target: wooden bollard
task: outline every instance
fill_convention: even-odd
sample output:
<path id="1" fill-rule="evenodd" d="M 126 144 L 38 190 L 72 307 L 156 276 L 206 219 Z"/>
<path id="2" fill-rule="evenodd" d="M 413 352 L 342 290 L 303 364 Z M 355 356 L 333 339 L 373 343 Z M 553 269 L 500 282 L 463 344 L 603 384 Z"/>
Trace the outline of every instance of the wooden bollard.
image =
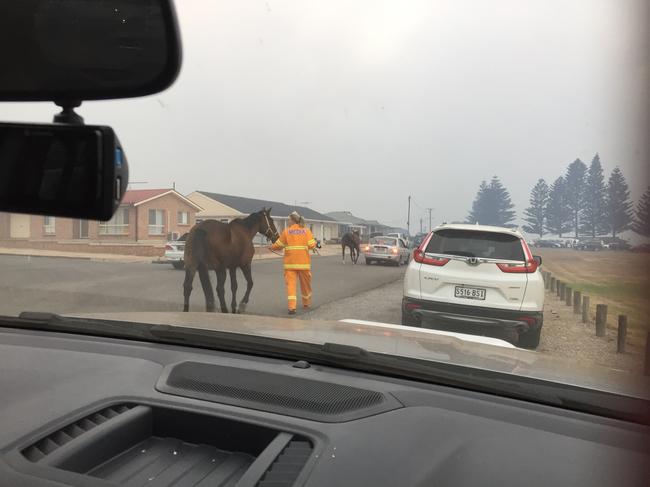
<path id="1" fill-rule="evenodd" d="M 604 337 L 606 333 L 607 315 L 607 305 L 603 304 L 596 304 L 596 336 L 600 337 Z"/>
<path id="2" fill-rule="evenodd" d="M 564 291 L 564 285 L 563 281 L 558 281 L 557 294 L 557 296 L 561 299 L 562 299 Z"/>
<path id="3" fill-rule="evenodd" d="M 590 300 L 589 296 L 583 296 L 582 301 L 582 322 L 584 323 L 588 323 L 589 321 L 589 314 Z"/>
<path id="4" fill-rule="evenodd" d="M 543 273 L 544 277 L 544 279 L 545 289 L 548 290 L 550 289 L 550 285 L 551 279 L 550 272 L 547 271 Z"/>
<path id="5" fill-rule="evenodd" d="M 550 290 L 551 292 L 555 292 L 556 290 L 556 278 L 553 276 L 551 276 L 550 279 Z"/>
<path id="6" fill-rule="evenodd" d="M 617 353 L 625 353 L 625 348 L 627 332 L 627 315 L 618 315 L 618 320 L 617 343 Z"/>
<path id="7" fill-rule="evenodd" d="M 573 300 L 573 310 L 574 314 L 580 314 L 581 310 L 581 292 L 579 291 L 574 291 Z"/>
<path id="8" fill-rule="evenodd" d="M 571 287 L 567 286 L 566 288 L 565 286 L 565 304 L 568 306 L 572 306 L 572 298 L 573 296 Z"/>
<path id="9" fill-rule="evenodd" d="M 645 361 L 644 374 L 646 375 L 650 375 L 650 331 L 648 332 L 647 333 L 646 341 L 645 356 Z"/>

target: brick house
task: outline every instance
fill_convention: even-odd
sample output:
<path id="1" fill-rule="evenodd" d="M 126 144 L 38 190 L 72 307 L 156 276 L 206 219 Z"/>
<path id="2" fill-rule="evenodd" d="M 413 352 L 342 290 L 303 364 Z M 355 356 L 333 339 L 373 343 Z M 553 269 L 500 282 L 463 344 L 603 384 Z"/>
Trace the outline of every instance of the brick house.
<path id="1" fill-rule="evenodd" d="M 112 245 L 159 245 L 171 238 L 179 236 L 189 231 L 196 221 L 196 214 L 202 208 L 173 189 L 156 189 L 130 190 L 125 193 L 121 204 L 111 220 L 104 222 L 35 215 L 27 215 L 0 213 L 0 239 L 3 245 L 44 248 L 93 252 L 99 250 L 89 248 L 100 245 L 107 250 L 109 246 L 113 252 L 122 253 L 119 249 L 115 250 Z M 85 250 L 80 247 L 90 247 Z M 125 253 L 135 252 L 131 250 Z"/>

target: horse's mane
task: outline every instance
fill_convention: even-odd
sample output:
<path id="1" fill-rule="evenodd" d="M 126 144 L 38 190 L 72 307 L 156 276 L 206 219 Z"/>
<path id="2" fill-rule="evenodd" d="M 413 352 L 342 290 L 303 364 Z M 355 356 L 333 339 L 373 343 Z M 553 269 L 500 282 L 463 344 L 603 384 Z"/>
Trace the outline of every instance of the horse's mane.
<path id="1" fill-rule="evenodd" d="M 241 224 L 247 228 L 252 229 L 254 225 L 258 223 L 261 218 L 263 209 L 261 210 L 250 214 L 244 218 L 237 218 L 231 221 L 231 223 L 237 223 Z"/>

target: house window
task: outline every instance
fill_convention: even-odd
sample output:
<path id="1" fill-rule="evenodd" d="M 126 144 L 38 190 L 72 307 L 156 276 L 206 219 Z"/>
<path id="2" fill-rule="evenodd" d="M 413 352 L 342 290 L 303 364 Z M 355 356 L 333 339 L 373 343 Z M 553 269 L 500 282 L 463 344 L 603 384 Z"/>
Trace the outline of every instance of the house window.
<path id="1" fill-rule="evenodd" d="M 48 234 L 50 235 L 55 234 L 55 217 L 51 216 L 44 216 L 43 223 L 43 228 L 44 234 Z"/>
<path id="2" fill-rule="evenodd" d="M 148 231 L 149 235 L 164 235 L 164 210 L 158 210 L 150 209 L 148 213 Z"/>
<path id="3" fill-rule="evenodd" d="M 177 214 L 177 223 L 183 225 L 188 225 L 189 223 L 189 212 L 178 211 Z"/>
<path id="4" fill-rule="evenodd" d="M 128 208 L 119 208 L 109 221 L 100 223 L 99 228 L 99 235 L 124 235 L 128 234 L 129 220 L 129 212 Z"/>

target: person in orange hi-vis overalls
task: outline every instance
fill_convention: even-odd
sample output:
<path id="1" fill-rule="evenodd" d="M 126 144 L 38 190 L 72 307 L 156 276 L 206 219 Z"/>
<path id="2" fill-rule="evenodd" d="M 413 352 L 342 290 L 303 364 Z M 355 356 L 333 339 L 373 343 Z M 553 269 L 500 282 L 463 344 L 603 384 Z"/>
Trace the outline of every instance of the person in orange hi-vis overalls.
<path id="1" fill-rule="evenodd" d="M 284 250 L 284 275 L 287 293 L 288 311 L 291 315 L 296 313 L 297 301 L 297 280 L 300 281 L 302 304 L 305 309 L 311 305 L 312 299 L 311 276 L 310 251 L 316 247 L 317 243 L 309 229 L 305 227 L 304 218 L 294 211 L 289 216 L 292 225 L 284 230 L 278 239 L 271 246 L 271 250 Z"/>

